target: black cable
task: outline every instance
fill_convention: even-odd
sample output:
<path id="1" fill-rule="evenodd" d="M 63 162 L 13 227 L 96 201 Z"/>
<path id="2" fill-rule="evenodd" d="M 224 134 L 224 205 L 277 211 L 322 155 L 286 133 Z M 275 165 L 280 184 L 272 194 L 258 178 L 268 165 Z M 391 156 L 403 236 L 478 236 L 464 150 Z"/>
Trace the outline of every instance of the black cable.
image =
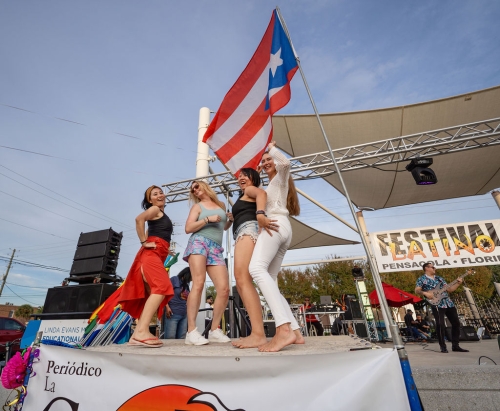
<path id="1" fill-rule="evenodd" d="M 11 289 L 6 285 L 4 286 L 9 289 L 14 294 L 19 298 L 20 298 L 25 301 L 29 303 L 35 305 L 39 305 L 36 303 L 34 303 L 25 299 L 17 294 Z"/>
<path id="2" fill-rule="evenodd" d="M 70 270 L 65 269 L 57 267 L 49 266 L 43 264 L 35 263 L 23 260 L 16 259 L 12 259 L 12 262 L 18 264 L 26 266 L 34 267 L 52 270 L 66 272 L 70 272 Z M 11 258 L 4 257 L 0 257 L 0 261 L 9 261 L 10 259 Z"/>
<path id="3" fill-rule="evenodd" d="M 480 356 L 478 360 L 478 364 L 481 365 L 481 358 L 486 358 L 493 362 L 496 366 L 497 364 L 497 363 L 489 357 L 483 355 L 481 356 Z"/>

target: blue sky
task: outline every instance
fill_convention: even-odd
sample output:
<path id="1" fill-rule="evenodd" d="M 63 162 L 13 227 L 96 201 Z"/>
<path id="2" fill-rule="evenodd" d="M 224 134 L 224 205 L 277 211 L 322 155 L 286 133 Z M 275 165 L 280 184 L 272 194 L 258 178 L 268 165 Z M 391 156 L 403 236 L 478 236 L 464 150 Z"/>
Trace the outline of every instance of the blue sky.
<path id="1" fill-rule="evenodd" d="M 139 244 L 133 226 L 145 187 L 194 177 L 199 108 L 206 106 L 214 110 L 246 65 L 262 37 L 275 4 L 265 1 L 242 2 L 230 1 L 96 1 L 74 2 L 49 0 L 0 3 L 0 146 L 0 255 L 6 258 L 15 247 L 18 259 L 69 270 L 80 233 L 111 227 L 125 234 L 117 273 L 125 277 Z M 320 112 L 338 112 L 379 108 L 431 100 L 500 85 L 500 4 L 496 1 L 378 1 L 291 1 L 279 3 Z M 498 218 L 498 210 L 489 195 L 366 213 L 369 231 Z M 46 288 L 60 284 L 67 274 L 56 271 L 35 269 L 16 264 L 11 270 L 0 302 L 43 304 Z M 357 239 L 356 234 L 304 200 L 301 220 L 334 235 Z M 301 188 L 352 222 L 345 200 L 332 188 L 320 181 L 299 183 Z M 333 254 L 348 256 L 364 254 L 360 245 L 288 252 L 285 262 L 320 259 Z M 176 224 L 174 239 L 182 253 L 188 237 L 182 231 L 188 212 L 187 202 L 167 205 L 167 212 Z M 280 113 L 312 113 L 301 79 L 297 74 L 292 83 L 292 100 Z M 181 262 L 173 267 L 174 274 L 186 265 Z M 5 272 L 6 263 L 0 261 L 0 272 Z M 31 112 L 13 109 L 4 105 L 14 106 Z"/>

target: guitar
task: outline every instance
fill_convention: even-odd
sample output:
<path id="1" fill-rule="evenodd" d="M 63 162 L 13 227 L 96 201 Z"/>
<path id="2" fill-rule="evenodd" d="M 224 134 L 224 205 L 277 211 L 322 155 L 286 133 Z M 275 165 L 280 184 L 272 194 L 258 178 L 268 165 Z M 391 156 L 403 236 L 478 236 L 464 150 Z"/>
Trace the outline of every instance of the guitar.
<path id="1" fill-rule="evenodd" d="M 426 300 L 429 304 L 437 306 L 440 302 L 445 296 L 445 292 L 450 288 L 457 284 L 459 279 L 462 279 L 471 274 L 475 274 L 475 270 L 469 269 L 467 272 L 460 276 L 452 282 L 445 285 L 438 285 L 433 289 L 425 291 L 434 294 L 432 299 L 425 297 Z"/>

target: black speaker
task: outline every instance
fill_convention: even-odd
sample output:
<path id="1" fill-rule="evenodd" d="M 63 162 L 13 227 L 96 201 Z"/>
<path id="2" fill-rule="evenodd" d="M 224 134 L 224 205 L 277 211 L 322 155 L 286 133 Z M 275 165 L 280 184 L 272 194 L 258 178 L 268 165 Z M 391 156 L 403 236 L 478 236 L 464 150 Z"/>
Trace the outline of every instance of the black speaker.
<path id="1" fill-rule="evenodd" d="M 44 314 L 50 313 L 59 314 L 79 312 L 86 313 L 82 318 L 89 318 L 88 314 L 100 306 L 118 287 L 110 284 L 88 284 L 90 285 L 67 286 L 54 287 L 48 290 L 43 310 Z M 70 318 L 78 318 L 74 316 Z"/>
<path id="2" fill-rule="evenodd" d="M 362 320 L 363 318 L 361 310 L 361 308 L 359 300 L 355 297 L 351 295 L 347 295 L 345 298 L 346 311 L 344 315 L 344 320 Z"/>
<path id="3" fill-rule="evenodd" d="M 104 243 L 108 242 L 113 245 L 118 246 L 120 245 L 123 235 L 122 233 L 118 233 L 110 228 L 109 229 L 96 231 L 87 233 L 81 233 L 78 242 L 78 246 L 88 245 L 93 244 L 100 243 Z"/>
<path id="4" fill-rule="evenodd" d="M 109 259 L 115 259 L 119 256 L 120 247 L 113 245 L 109 243 L 100 243 L 96 244 L 82 246 L 78 246 L 74 256 L 74 260 L 90 259 L 91 258 L 106 257 Z"/>
<path id="5" fill-rule="evenodd" d="M 477 333 L 474 328 L 475 327 L 469 326 L 460 326 L 459 342 L 460 341 L 479 341 L 479 336 L 478 338 Z M 445 330 L 445 334 L 447 339 L 451 342 L 452 340 L 452 327 L 446 327 Z"/>
<path id="6" fill-rule="evenodd" d="M 274 337 L 276 333 L 276 329 L 275 322 L 274 320 L 270 321 L 264 321 L 264 329 L 266 337 L 269 338 Z"/>
<path id="7" fill-rule="evenodd" d="M 356 335 L 361 338 L 368 338 L 368 335 L 366 325 L 364 322 L 355 322 L 354 325 Z"/>
<path id="8" fill-rule="evenodd" d="M 70 275 L 99 274 L 101 273 L 108 274 L 114 274 L 116 270 L 117 264 L 117 260 L 110 260 L 105 257 L 99 257 L 101 258 L 96 258 L 80 260 L 77 260 L 73 262 L 70 272 Z"/>

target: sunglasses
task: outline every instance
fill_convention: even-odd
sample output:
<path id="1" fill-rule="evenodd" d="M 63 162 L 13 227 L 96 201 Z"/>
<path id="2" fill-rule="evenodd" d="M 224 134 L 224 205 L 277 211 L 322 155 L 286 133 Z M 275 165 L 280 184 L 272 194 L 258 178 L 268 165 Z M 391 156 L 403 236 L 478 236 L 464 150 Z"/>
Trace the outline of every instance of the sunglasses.
<path id="1" fill-rule="evenodd" d="M 195 191 L 199 189 L 200 185 L 199 187 L 199 184 L 193 184 L 191 187 L 190 193 L 191 192 L 193 195 Z"/>

